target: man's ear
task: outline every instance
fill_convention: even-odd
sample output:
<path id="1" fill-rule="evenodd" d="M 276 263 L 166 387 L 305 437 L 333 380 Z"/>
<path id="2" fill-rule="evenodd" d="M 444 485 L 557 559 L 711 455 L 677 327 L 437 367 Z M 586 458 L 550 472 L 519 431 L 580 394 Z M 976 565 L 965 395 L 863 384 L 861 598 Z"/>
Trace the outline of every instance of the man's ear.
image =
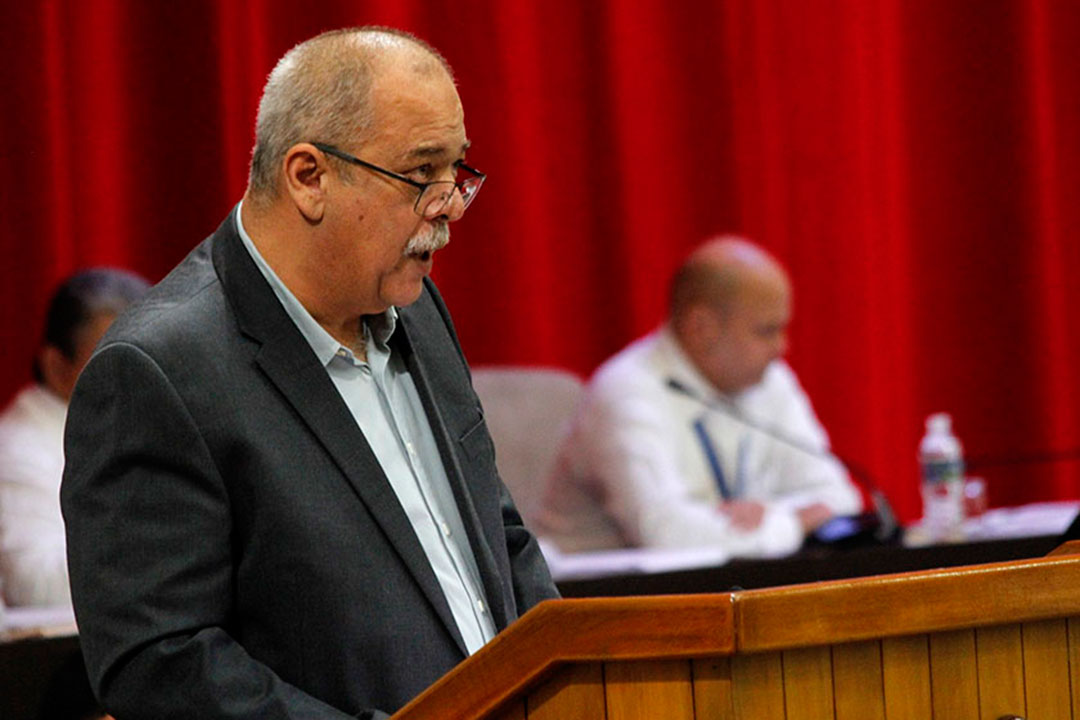
<path id="1" fill-rule="evenodd" d="M 309 223 L 317 223 L 321 221 L 325 210 L 327 172 L 326 157 L 309 143 L 300 143 L 289 148 L 283 160 L 285 189 L 299 211 Z"/>
<path id="2" fill-rule="evenodd" d="M 722 313 L 712 306 L 706 303 L 696 303 L 684 309 L 684 314 L 682 330 L 683 334 L 683 343 L 693 356 L 714 351 L 718 342 L 725 331 L 725 320 Z"/>

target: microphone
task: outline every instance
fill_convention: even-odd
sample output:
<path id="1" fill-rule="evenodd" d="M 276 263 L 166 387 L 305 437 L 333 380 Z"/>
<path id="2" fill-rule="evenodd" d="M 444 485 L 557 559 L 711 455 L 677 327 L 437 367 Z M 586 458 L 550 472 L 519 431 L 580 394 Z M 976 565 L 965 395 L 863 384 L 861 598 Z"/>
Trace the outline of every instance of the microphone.
<path id="1" fill-rule="evenodd" d="M 818 448 L 747 416 L 742 410 L 727 400 L 714 401 L 701 395 L 677 379 L 669 377 L 665 384 L 672 390 L 695 401 L 707 409 L 721 413 L 787 446 L 815 458 L 833 460 L 845 468 L 851 477 L 855 478 L 870 497 L 875 511 L 853 516 L 835 516 L 810 534 L 823 542 L 834 542 L 846 539 L 861 533 L 871 531 L 876 540 L 883 543 L 892 541 L 898 536 L 900 528 L 894 512 L 886 496 L 868 472 L 859 465 L 827 449 Z"/>

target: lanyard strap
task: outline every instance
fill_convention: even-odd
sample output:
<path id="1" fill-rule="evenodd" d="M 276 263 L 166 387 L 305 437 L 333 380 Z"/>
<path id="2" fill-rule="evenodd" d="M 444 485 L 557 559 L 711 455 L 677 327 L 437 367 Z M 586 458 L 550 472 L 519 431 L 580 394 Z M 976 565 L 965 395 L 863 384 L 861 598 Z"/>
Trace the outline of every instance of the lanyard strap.
<path id="1" fill-rule="evenodd" d="M 694 431 L 700 442 L 722 498 L 726 501 L 735 498 L 735 493 L 727 485 L 722 467 L 715 447 L 705 427 L 704 418 L 699 418 L 692 423 Z"/>

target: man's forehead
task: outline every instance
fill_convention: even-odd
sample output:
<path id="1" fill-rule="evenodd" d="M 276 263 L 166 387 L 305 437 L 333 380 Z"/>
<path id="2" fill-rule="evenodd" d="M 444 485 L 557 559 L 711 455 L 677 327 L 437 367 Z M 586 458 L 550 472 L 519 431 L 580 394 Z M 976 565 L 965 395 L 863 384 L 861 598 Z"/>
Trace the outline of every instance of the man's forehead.
<path id="1" fill-rule="evenodd" d="M 730 311 L 733 316 L 739 317 L 750 324 L 772 324 L 784 322 L 790 317 L 792 309 L 791 297 L 786 286 L 767 283 L 751 283 L 743 286 L 732 300 Z"/>
<path id="2" fill-rule="evenodd" d="M 382 76 L 372 89 L 372 107 L 377 135 L 384 135 L 393 138 L 398 149 L 396 154 L 403 159 L 434 161 L 449 157 L 460 157 L 469 145 L 464 126 L 464 114 L 456 89 L 448 76 L 416 78 L 407 81 L 400 72 L 392 72 L 387 76 Z"/>

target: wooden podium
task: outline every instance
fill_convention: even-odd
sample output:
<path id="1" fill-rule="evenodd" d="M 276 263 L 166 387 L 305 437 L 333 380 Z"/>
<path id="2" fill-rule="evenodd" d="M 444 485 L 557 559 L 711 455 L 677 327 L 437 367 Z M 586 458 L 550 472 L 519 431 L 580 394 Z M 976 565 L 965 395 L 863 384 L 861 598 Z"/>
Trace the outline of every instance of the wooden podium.
<path id="1" fill-rule="evenodd" d="M 1080 719 L 1080 542 L 1072 542 L 1044 558 L 722 594 L 564 600 L 544 602 L 392 717 L 396 720 L 443 718 L 458 720 L 682 720 L 686 719 L 985 720 L 1016 716 L 1036 720 Z"/>

